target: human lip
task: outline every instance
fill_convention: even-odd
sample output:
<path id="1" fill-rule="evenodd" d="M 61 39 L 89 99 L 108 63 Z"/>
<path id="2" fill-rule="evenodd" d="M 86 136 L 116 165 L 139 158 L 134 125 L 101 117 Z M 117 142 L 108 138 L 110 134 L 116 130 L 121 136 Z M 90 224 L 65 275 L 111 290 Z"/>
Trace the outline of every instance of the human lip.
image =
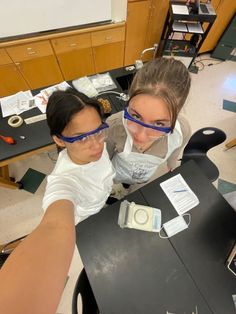
<path id="1" fill-rule="evenodd" d="M 97 158 L 101 157 L 102 153 L 102 151 L 99 152 L 91 155 L 92 157 Z"/>

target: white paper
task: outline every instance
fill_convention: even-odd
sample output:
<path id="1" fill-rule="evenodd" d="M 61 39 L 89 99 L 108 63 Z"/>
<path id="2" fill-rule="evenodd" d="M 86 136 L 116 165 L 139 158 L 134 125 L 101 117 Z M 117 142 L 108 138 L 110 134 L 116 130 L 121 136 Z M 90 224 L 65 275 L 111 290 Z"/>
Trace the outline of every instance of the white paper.
<path id="1" fill-rule="evenodd" d="M 199 204 L 199 201 L 197 197 L 190 188 L 186 182 L 180 174 L 177 175 L 165 181 L 160 184 L 161 187 L 176 210 L 179 215 L 181 215 L 185 213 L 191 209 Z"/>
<path id="2" fill-rule="evenodd" d="M 189 12 L 187 6 L 183 5 L 172 5 L 172 11 L 174 14 L 178 14 L 189 15 Z"/>
<path id="3" fill-rule="evenodd" d="M 106 72 L 108 73 L 101 74 L 97 74 L 89 77 L 89 81 L 90 80 L 97 91 L 98 93 L 101 92 L 113 89 L 117 88 L 116 87 L 116 86 L 110 75 L 110 73 Z"/>
<path id="4" fill-rule="evenodd" d="M 80 78 L 72 81 L 73 86 L 80 92 L 83 93 L 89 97 L 95 97 L 99 94 L 98 93 L 96 89 L 90 80 L 87 76 Z"/>
<path id="5" fill-rule="evenodd" d="M 196 33 L 203 33 L 203 30 L 200 23 L 188 23 L 190 22 L 186 23 L 187 27 L 189 32 Z"/>
<path id="6" fill-rule="evenodd" d="M 59 90 L 65 90 L 71 86 L 65 81 L 61 83 L 47 88 L 40 91 L 41 92 L 34 97 L 34 98 L 36 106 L 37 106 L 42 113 L 45 113 L 48 100 L 48 99 L 53 92 Z"/>
<path id="7" fill-rule="evenodd" d="M 186 23 L 174 21 L 172 27 L 173 31 L 178 31 L 187 32 L 187 28 L 185 24 Z"/>
<path id="8" fill-rule="evenodd" d="M 2 116 L 5 117 L 13 115 L 18 115 L 23 112 L 31 109 L 36 106 L 28 106 L 26 105 L 22 106 L 21 102 L 23 101 L 27 101 L 31 99 L 33 99 L 33 97 L 30 91 L 24 91 L 26 92 L 21 91 L 13 95 L 5 97 L 0 99 L 1 103 Z"/>

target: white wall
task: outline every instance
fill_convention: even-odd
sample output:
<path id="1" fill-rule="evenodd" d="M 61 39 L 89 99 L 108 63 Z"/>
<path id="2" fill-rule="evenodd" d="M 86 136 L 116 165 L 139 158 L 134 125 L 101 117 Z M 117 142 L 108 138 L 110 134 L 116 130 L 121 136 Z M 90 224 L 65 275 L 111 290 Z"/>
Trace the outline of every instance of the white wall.
<path id="1" fill-rule="evenodd" d="M 127 0 L 112 0 L 111 6 L 112 10 L 111 12 L 112 16 L 112 20 L 116 22 L 125 21 L 127 17 Z"/>
<path id="2" fill-rule="evenodd" d="M 28 34 L 45 31 L 98 22 L 110 20 L 116 22 L 126 20 L 127 0 L 42 0 L 38 1 L 30 0 L 12 0 L 8 1 L 0 0 L 0 38 L 4 38 L 14 36 Z"/>

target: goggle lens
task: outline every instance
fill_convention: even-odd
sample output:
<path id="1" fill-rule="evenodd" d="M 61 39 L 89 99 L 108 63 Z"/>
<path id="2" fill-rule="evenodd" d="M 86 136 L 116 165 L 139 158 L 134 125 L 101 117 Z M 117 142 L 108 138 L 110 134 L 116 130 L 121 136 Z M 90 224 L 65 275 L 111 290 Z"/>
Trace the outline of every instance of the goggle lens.
<path id="1" fill-rule="evenodd" d="M 171 132 L 171 127 L 160 127 L 153 125 L 147 124 L 143 122 L 140 120 L 138 120 L 132 116 L 129 112 L 127 108 L 125 108 L 124 113 L 124 119 L 128 120 L 127 121 L 127 128 L 133 133 L 140 131 L 140 127 L 142 127 L 142 131 L 146 130 L 145 131 L 148 137 L 153 139 L 158 138 L 167 134 Z"/>
<path id="2" fill-rule="evenodd" d="M 78 136 L 71 137 L 67 137 L 62 135 L 58 135 L 59 138 L 66 142 L 71 143 L 77 142 L 85 144 L 88 143 L 92 140 L 94 140 L 100 142 L 104 141 L 107 136 L 108 132 L 109 125 L 106 123 L 102 123 L 102 125 L 98 128 L 94 130 Z"/>

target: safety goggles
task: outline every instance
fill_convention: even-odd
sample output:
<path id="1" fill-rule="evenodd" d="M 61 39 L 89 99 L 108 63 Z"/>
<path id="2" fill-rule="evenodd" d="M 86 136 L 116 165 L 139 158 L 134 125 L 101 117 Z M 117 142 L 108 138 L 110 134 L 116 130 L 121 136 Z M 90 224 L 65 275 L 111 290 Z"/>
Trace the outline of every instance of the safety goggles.
<path id="1" fill-rule="evenodd" d="M 153 130 L 154 132 L 151 133 L 153 133 L 156 131 L 160 133 L 161 132 L 166 134 L 171 132 L 171 127 L 161 127 L 153 125 L 147 124 L 141 121 L 136 119 L 129 113 L 127 108 L 125 108 L 124 111 L 124 118 L 137 124 L 141 126 L 150 130 L 151 131 Z"/>
<path id="2" fill-rule="evenodd" d="M 96 141 L 101 142 L 107 137 L 107 130 L 109 127 L 110 126 L 106 123 L 102 123 L 102 125 L 96 129 L 92 131 L 76 136 L 71 137 L 67 137 L 62 135 L 58 135 L 59 138 L 64 141 L 70 143 L 79 142 L 84 144 L 90 142 L 92 139 Z"/>

